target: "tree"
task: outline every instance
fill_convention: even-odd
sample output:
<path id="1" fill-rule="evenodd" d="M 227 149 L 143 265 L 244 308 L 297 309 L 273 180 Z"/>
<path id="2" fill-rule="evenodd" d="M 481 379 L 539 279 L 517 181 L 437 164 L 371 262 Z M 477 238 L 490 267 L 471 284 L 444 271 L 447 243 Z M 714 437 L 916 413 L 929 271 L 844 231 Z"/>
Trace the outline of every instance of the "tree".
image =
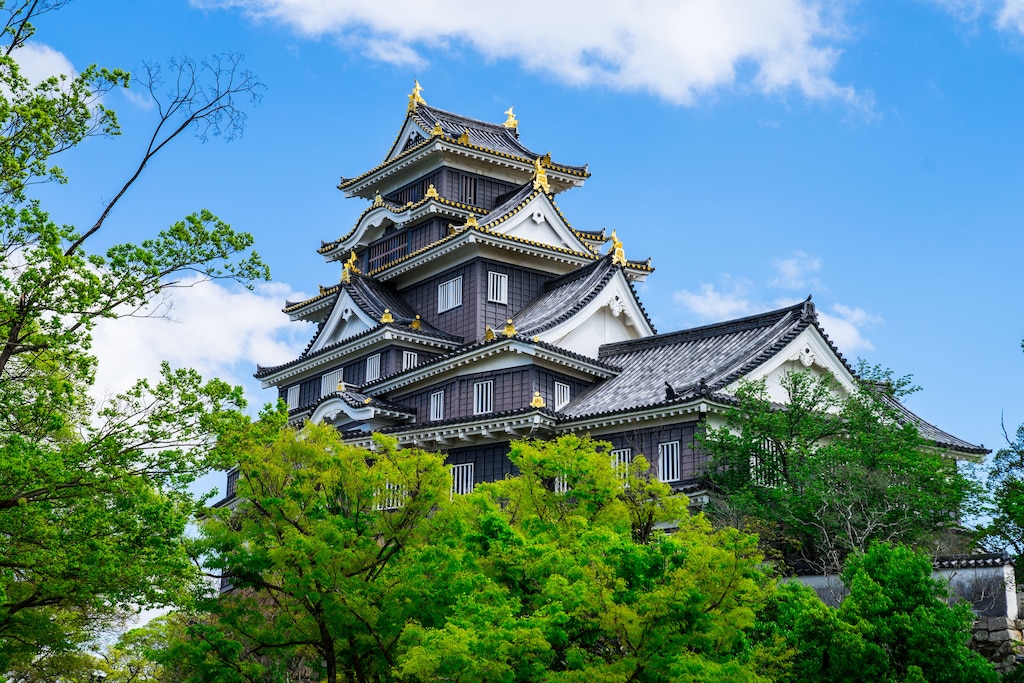
<path id="1" fill-rule="evenodd" d="M 612 470 L 608 445 L 568 435 L 552 442 L 513 442 L 511 456 L 522 474 L 515 478 L 478 486 L 474 493 L 450 500 L 451 480 L 440 456 L 396 448 L 380 436 L 373 452 L 345 446 L 333 429 L 309 424 L 302 432 L 276 431 L 270 415 L 244 436 L 223 441 L 224 448 L 241 454 L 240 501 L 234 512 L 214 510 L 201 527 L 207 564 L 230 574 L 233 591 L 202 603 L 185 640 L 167 655 L 193 671 L 182 680 L 268 681 L 287 672 L 292 680 L 399 681 L 564 681 L 757 680 L 763 652 L 746 639 L 767 588 L 754 538 L 733 530 L 713 531 L 705 519 L 688 515 L 685 498 L 673 496 L 666 484 L 648 481 L 642 457 L 628 472 Z M 672 535 L 652 528 L 675 525 Z"/>
<path id="2" fill-rule="evenodd" d="M 949 587 L 931 577 L 932 567 L 928 556 L 905 547 L 873 543 L 865 553 L 850 554 L 841 578 L 851 593 L 837 610 L 822 603 L 811 589 L 795 582 L 783 585 L 759 613 L 754 640 L 791 651 L 790 670 L 778 672 L 776 681 L 847 683 L 863 681 L 928 681 L 934 683 L 968 683 L 999 680 L 991 664 L 966 646 L 974 620 L 968 604 L 947 605 Z"/>
<path id="3" fill-rule="evenodd" d="M 30 190 L 35 183 L 68 180 L 54 161 L 90 136 L 118 134 L 117 117 L 97 99 L 104 91 L 132 83 L 129 73 L 90 66 L 75 76 L 55 76 L 33 86 L 19 73 L 17 52 L 34 32 L 33 19 L 64 4 L 59 0 L 13 0 L 0 4 L 5 19 L 0 50 L 0 514 L 0 672 L 46 657 L 70 653 L 135 607 L 175 603 L 199 578 L 182 543 L 185 525 L 196 505 L 186 491 L 194 476 L 217 464 L 212 449 L 217 432 L 241 419 L 241 391 L 218 381 L 204 382 L 195 372 L 164 367 L 159 381 L 144 382 L 98 407 L 88 398 L 95 367 L 90 332 L 97 320 L 143 314 L 189 272 L 246 283 L 268 277 L 267 268 L 251 250 L 252 236 L 233 230 L 208 210 L 200 210 L 137 244 L 118 244 L 100 253 L 89 250 L 114 208 L 159 151 L 183 133 L 237 135 L 244 120 L 239 101 L 258 97 L 262 85 L 233 58 L 196 64 L 186 59 L 172 62 L 172 92 L 163 94 L 158 69 L 149 68 L 142 82 L 157 103 L 157 124 L 139 163 L 90 227 L 84 231 L 54 223 Z"/>
<path id="4" fill-rule="evenodd" d="M 895 390 L 893 384 L 866 382 L 849 395 L 830 377 L 818 377 L 805 373 L 790 373 L 781 381 L 789 399 L 781 409 L 770 401 L 763 381 L 741 384 L 736 394 L 738 404 L 726 413 L 723 427 L 708 430 L 702 443 L 711 456 L 708 478 L 716 493 L 708 512 L 719 521 L 758 531 L 765 549 L 781 557 L 791 568 L 837 574 L 848 554 L 866 551 L 874 541 L 899 542 L 921 546 L 938 544 L 958 524 L 957 516 L 972 500 L 976 486 L 958 471 L 955 461 L 934 451 L 921 437 L 916 428 L 883 399 L 882 392 Z"/>

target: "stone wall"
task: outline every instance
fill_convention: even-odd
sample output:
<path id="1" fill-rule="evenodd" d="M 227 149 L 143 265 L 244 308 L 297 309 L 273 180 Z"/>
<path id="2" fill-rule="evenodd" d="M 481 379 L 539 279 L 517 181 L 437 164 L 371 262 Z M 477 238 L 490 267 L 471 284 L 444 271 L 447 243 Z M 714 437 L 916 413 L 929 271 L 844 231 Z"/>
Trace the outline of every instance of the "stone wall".
<path id="1" fill-rule="evenodd" d="M 1022 637 L 1022 629 L 1024 629 L 1024 619 L 1012 619 L 1008 617 L 990 617 L 976 619 L 969 646 L 992 662 L 998 672 L 1004 672 L 1014 667 L 1016 663 L 1018 655 L 1024 655 L 1024 643 Z"/>

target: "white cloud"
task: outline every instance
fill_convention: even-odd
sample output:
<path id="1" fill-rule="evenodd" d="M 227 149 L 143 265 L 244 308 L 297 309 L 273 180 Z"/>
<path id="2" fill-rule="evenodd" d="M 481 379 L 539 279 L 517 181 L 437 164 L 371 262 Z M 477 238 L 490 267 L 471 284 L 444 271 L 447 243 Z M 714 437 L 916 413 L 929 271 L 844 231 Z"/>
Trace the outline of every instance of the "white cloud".
<path id="1" fill-rule="evenodd" d="M 777 277 L 771 281 L 770 285 L 782 288 L 799 290 L 809 287 L 813 289 L 820 289 L 820 284 L 816 278 L 806 279 L 807 274 L 820 272 L 821 264 L 820 258 L 813 256 L 801 251 L 796 251 L 788 258 L 774 260 L 773 265 L 777 272 Z"/>
<path id="2" fill-rule="evenodd" d="M 29 42 L 12 53 L 18 65 L 22 75 L 33 84 L 38 83 L 50 77 L 64 74 L 70 76 L 76 73 L 72 64 L 64 54 L 42 43 Z"/>
<path id="3" fill-rule="evenodd" d="M 830 338 L 843 353 L 848 356 L 861 351 L 870 351 L 874 349 L 873 343 L 864 335 L 864 328 L 884 322 L 881 317 L 870 314 L 860 308 L 853 308 L 840 304 L 833 304 L 831 314 L 818 309 L 819 321 Z"/>
<path id="4" fill-rule="evenodd" d="M 841 51 L 833 45 L 842 37 L 841 3 L 812 0 L 652 0 L 644 3 L 585 0 L 523 0 L 509 8 L 475 0 L 440 0 L 428 3 L 405 0 L 369 2 L 362 0 L 191 0 L 192 5 L 203 9 L 237 8 L 256 19 L 282 23 L 311 38 L 331 36 L 380 60 L 402 65 L 424 65 L 423 54 L 440 46 L 467 46 L 489 59 L 515 59 L 531 70 L 546 72 L 572 84 L 603 84 L 617 89 L 647 91 L 674 103 L 691 104 L 704 92 L 737 84 L 739 72 L 752 73 L 747 84 L 766 94 L 794 88 L 812 98 L 836 98 L 861 105 L 853 88 L 835 83 L 830 75 Z"/>
<path id="5" fill-rule="evenodd" d="M 735 281 L 729 280 L 730 290 L 726 292 L 718 291 L 713 284 L 703 283 L 697 293 L 684 290 L 673 292 L 674 301 L 702 319 L 708 321 L 718 321 L 736 317 L 740 317 L 751 312 L 754 307 L 749 297 L 750 283 L 746 281 Z"/>
<path id="6" fill-rule="evenodd" d="M 994 16 L 994 24 L 998 30 L 1024 34 L 1024 0 L 931 0 L 932 3 L 942 8 L 963 23 L 972 24 L 984 16 Z"/>
<path id="7" fill-rule="evenodd" d="M 999 12 L 997 16 L 997 27 L 1002 30 L 1009 30 L 1024 34 L 1024 0 L 1006 0 Z"/>
<path id="8" fill-rule="evenodd" d="M 281 312 L 285 299 L 302 299 L 303 295 L 292 292 L 287 285 L 277 283 L 258 285 L 254 291 L 212 282 L 200 282 L 194 286 L 172 290 L 166 318 L 128 318 L 101 321 L 95 328 L 93 349 L 99 360 L 94 398 L 100 399 L 126 389 L 141 377 L 156 378 L 160 363 L 166 359 L 173 367 L 194 367 L 205 377 L 217 377 L 236 384 L 246 384 L 248 400 L 257 407 L 273 398 L 266 392 L 255 393 L 256 385 L 251 376 L 257 364 L 272 365 L 290 360 L 299 354 L 313 332 L 311 326 L 293 323 Z"/>

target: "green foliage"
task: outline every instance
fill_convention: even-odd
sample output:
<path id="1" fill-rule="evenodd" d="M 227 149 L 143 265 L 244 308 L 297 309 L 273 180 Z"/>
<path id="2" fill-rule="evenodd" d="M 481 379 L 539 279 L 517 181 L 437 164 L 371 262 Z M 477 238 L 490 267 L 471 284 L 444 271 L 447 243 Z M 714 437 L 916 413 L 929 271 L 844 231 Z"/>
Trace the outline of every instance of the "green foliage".
<path id="1" fill-rule="evenodd" d="M 184 680 L 272 680 L 286 670 L 293 680 L 411 681 L 562 681 L 763 680 L 757 664 L 773 653 L 748 642 L 755 612 L 769 591 L 754 538 L 732 529 L 714 531 L 703 517 L 688 514 L 684 497 L 674 496 L 666 485 L 644 479 L 639 469 L 623 474 L 612 469 L 607 445 L 569 435 L 552 442 L 513 442 L 511 456 L 521 475 L 478 487 L 472 494 L 449 500 L 451 480 L 440 456 L 395 448 L 392 442 L 377 437 L 375 452 L 346 447 L 332 429 L 314 426 L 277 433 L 270 417 L 223 442 L 243 458 L 237 510 L 212 510 L 202 528 L 206 564 L 231 574 L 234 591 L 207 602 L 173 657 L 193 670 Z M 568 484 L 566 493 L 553 490 L 555 477 Z M 672 535 L 656 530 L 658 525 L 674 527 Z M 390 507 L 396 492 L 402 499 L 401 507 Z"/>
<path id="2" fill-rule="evenodd" d="M 771 403 L 764 382 L 743 383 L 737 391 L 738 406 L 726 412 L 724 426 L 709 430 L 702 441 L 712 458 L 708 476 L 718 494 L 709 511 L 719 522 L 757 531 L 767 552 L 781 556 L 789 565 L 822 573 L 837 573 L 849 553 L 865 552 L 873 541 L 881 541 L 935 547 L 958 525 L 954 515 L 965 510 L 977 493 L 975 484 L 957 470 L 956 462 L 930 449 L 913 426 L 885 399 L 880 386 L 870 383 L 848 395 L 831 377 L 818 377 L 805 373 L 790 373 L 781 382 L 789 398 L 783 409 Z"/>
<path id="3" fill-rule="evenodd" d="M 217 381 L 205 382 L 194 372 L 163 367 L 159 380 L 139 384 L 96 407 L 90 397 L 96 360 L 90 353 L 91 331 L 97 320 L 153 313 L 153 303 L 190 275 L 233 280 L 243 285 L 268 277 L 267 268 L 251 250 L 252 236 L 236 231 L 203 209 L 135 244 L 119 244 L 99 253 L 89 248 L 110 214 L 156 153 L 185 130 L 203 134 L 222 125 L 233 134 L 245 116 L 235 108 L 233 98 L 256 93 L 261 85 L 232 59 L 222 64 L 177 62 L 178 90 L 168 102 L 158 99 L 153 70 L 144 84 L 156 100 L 158 116 L 151 141 L 127 181 L 111 182 L 117 193 L 87 230 L 56 224 L 30 190 L 35 183 L 68 181 L 55 160 L 90 136 L 118 134 L 117 117 L 98 100 L 109 89 L 129 86 L 128 73 L 91 66 L 72 76 L 56 76 L 32 85 L 17 69 L 18 51 L 35 31 L 30 20 L 65 3 L 61 0 L 0 1 L 0 173 L 0 539 L 0 671 L 42 671 L 48 663 L 70 670 L 83 645 L 137 607 L 180 603 L 200 578 L 183 545 L 185 527 L 196 506 L 186 489 L 197 475 L 223 463 L 213 449 L 217 434 L 243 419 L 241 391 Z"/>
<path id="4" fill-rule="evenodd" d="M 796 582 L 783 585 L 758 615 L 755 640 L 790 655 L 790 668 L 777 674 L 776 681 L 853 683 L 863 681 L 928 681 L 934 683 L 968 683 L 999 680 L 992 666 L 966 646 L 974 619 L 967 604 L 947 605 L 947 586 L 931 578 L 931 563 L 928 557 L 903 546 L 872 544 L 866 553 L 850 555 L 841 578 L 851 592 L 838 610 L 824 605 L 810 589 Z"/>

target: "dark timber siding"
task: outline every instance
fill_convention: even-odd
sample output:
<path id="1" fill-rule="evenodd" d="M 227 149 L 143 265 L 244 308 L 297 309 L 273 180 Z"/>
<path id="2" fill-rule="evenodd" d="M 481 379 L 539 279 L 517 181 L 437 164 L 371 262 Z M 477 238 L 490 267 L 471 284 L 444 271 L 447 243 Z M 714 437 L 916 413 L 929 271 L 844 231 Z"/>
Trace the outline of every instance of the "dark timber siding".
<path id="1" fill-rule="evenodd" d="M 479 260 L 477 264 L 477 276 L 479 280 L 479 304 L 481 308 L 483 325 L 490 325 L 497 333 L 501 333 L 507 320 L 515 315 L 543 292 L 544 283 L 554 276 L 538 271 L 515 267 L 488 260 Z M 508 276 L 507 304 L 488 302 L 488 273 L 494 271 Z M 570 305 L 576 302 L 566 302 Z"/>
<path id="2" fill-rule="evenodd" d="M 483 327 L 479 322 L 479 312 L 475 303 L 479 300 L 478 279 L 474 277 L 474 266 L 471 262 L 444 272 L 399 293 L 413 310 L 420 314 L 424 320 L 433 326 L 451 334 L 464 337 L 467 344 L 483 337 Z M 438 285 L 459 276 L 462 276 L 462 305 L 438 314 Z"/>
<path id="3" fill-rule="evenodd" d="M 697 451 L 694 437 L 699 427 L 699 422 L 693 421 L 680 423 L 659 425 L 655 427 L 596 437 L 601 440 L 611 442 L 614 449 L 631 448 L 633 457 L 642 454 L 654 467 L 658 458 L 658 444 L 676 441 L 680 442 L 680 480 L 692 479 L 703 474 L 703 468 L 706 463 L 706 455 Z"/>
<path id="4" fill-rule="evenodd" d="M 498 480 L 518 474 L 508 457 L 510 447 L 508 441 L 493 444 L 447 450 L 446 464 L 455 465 L 473 462 L 474 466 L 474 484 Z"/>

